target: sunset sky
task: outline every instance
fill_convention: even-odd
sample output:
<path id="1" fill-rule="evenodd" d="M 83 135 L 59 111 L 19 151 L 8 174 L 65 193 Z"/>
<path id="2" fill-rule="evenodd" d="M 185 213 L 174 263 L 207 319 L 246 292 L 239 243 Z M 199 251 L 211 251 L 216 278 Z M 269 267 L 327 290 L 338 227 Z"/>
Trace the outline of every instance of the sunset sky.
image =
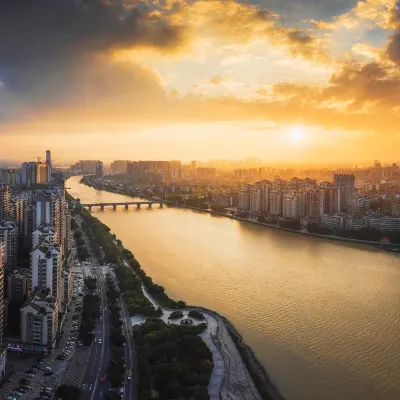
<path id="1" fill-rule="evenodd" d="M 94 158 L 107 162 L 116 159 L 195 159 L 259 157 L 270 162 L 347 163 L 400 160 L 400 3 L 393 0 L 250 0 L 246 1 L 192 0 L 0 0 L 0 159 L 31 159 L 50 147 L 59 163 Z"/>

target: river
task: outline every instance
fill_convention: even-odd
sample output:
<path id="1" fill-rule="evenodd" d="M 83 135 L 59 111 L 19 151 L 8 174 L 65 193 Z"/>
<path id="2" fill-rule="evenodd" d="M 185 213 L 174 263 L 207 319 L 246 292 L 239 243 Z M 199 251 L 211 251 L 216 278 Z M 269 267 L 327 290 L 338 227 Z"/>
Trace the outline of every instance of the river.
<path id="1" fill-rule="evenodd" d="M 226 218 L 180 209 L 155 206 L 151 209 L 93 209 L 93 214 L 109 227 L 135 255 L 145 271 L 175 299 L 183 300 L 192 305 L 200 305 L 214 310 L 231 320 L 263 364 L 276 386 L 287 399 L 333 399 L 337 400 L 400 399 L 400 256 L 367 246 L 341 243 L 284 232 Z M 96 190 L 78 183 L 81 177 L 73 177 L 68 180 L 69 193 L 83 202 L 131 201 L 130 197 Z"/>

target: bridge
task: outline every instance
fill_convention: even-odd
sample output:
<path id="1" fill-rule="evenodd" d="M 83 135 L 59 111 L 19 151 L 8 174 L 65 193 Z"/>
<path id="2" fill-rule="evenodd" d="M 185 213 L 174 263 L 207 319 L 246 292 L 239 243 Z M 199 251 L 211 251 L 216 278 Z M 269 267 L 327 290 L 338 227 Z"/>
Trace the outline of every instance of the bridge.
<path id="1" fill-rule="evenodd" d="M 112 206 L 115 211 L 118 206 L 124 206 L 126 210 L 127 208 L 128 210 L 129 206 L 136 205 L 137 209 L 138 209 L 143 205 L 147 205 L 150 209 L 154 204 L 158 204 L 160 208 L 163 208 L 164 201 L 157 200 L 155 201 L 141 201 L 123 202 L 119 202 L 111 203 L 113 202 L 101 203 L 95 203 L 81 204 L 82 209 L 83 208 L 87 208 L 91 211 L 92 207 L 100 207 L 102 211 L 104 208 L 108 206 Z"/>

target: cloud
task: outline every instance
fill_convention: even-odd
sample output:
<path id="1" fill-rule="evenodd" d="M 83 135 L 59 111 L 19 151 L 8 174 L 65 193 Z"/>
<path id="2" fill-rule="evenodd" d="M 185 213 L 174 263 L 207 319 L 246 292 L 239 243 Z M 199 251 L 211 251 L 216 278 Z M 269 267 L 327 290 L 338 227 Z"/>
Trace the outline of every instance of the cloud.
<path id="1" fill-rule="evenodd" d="M 139 88 L 148 91 L 150 76 L 145 79 L 143 70 L 137 66 L 117 65 L 110 60 L 110 54 L 115 51 L 141 47 L 149 47 L 163 52 L 172 51 L 185 43 L 185 28 L 172 24 L 159 15 L 154 15 L 143 1 L 127 2 L 116 0 L 73 0 L 69 1 L 57 0 L 0 0 L 0 79 L 3 83 L 0 101 L 9 104 L 2 117 L 11 117 L 22 108 L 32 109 L 61 103 L 93 100 L 95 94 L 99 97 L 109 95 L 114 98 L 118 91 L 123 96 L 130 89 L 135 94 Z M 154 93 L 154 87 L 149 93 Z"/>
<path id="2" fill-rule="evenodd" d="M 211 38 L 228 41 L 234 43 L 247 43 L 257 40 L 265 40 L 278 47 L 287 49 L 289 53 L 296 57 L 299 56 L 316 61 L 325 62 L 329 60 L 325 50 L 323 39 L 314 35 L 312 31 L 284 27 L 279 25 L 279 15 L 258 6 L 231 0 L 201 0 L 193 2 L 180 1 L 169 15 L 170 21 L 180 25 L 186 24 L 195 37 Z"/>
<path id="3" fill-rule="evenodd" d="M 392 29 L 393 27 L 392 15 L 397 6 L 397 0 L 361 0 L 357 2 L 356 6 L 341 15 L 333 17 L 332 21 L 322 20 L 311 20 L 312 23 L 322 30 L 336 30 L 341 28 L 350 29 L 357 28 L 361 26 L 365 26 L 370 29 L 378 27 L 385 29 Z"/>

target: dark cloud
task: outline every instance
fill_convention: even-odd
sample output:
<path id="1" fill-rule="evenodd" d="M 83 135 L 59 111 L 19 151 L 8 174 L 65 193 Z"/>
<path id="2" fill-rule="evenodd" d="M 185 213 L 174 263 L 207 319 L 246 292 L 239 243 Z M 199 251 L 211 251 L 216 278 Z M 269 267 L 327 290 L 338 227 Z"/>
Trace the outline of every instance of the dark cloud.
<path id="1" fill-rule="evenodd" d="M 395 63 L 400 64 L 400 31 L 397 31 L 391 38 L 389 43 L 387 47 L 387 53 L 390 59 L 395 62 Z"/>
<path id="2" fill-rule="evenodd" d="M 76 100 L 96 92 L 99 96 L 109 94 L 126 93 L 129 87 L 134 93 L 138 87 L 132 88 L 132 81 L 139 87 L 143 86 L 143 70 L 137 67 L 118 67 L 107 59 L 107 55 L 112 51 L 146 46 L 165 51 L 180 45 L 184 40 L 184 29 L 170 24 L 159 14 L 153 13 L 144 2 L 134 1 L 135 5 L 117 0 L 80 0 L 0 0 L 0 80 L 2 84 L 1 102 L 7 95 L 7 103 L 12 102 L 16 108 L 23 103 L 30 105 L 61 101 Z M 134 74 L 139 72 L 140 82 Z M 94 83 L 92 77 L 97 77 Z"/>

